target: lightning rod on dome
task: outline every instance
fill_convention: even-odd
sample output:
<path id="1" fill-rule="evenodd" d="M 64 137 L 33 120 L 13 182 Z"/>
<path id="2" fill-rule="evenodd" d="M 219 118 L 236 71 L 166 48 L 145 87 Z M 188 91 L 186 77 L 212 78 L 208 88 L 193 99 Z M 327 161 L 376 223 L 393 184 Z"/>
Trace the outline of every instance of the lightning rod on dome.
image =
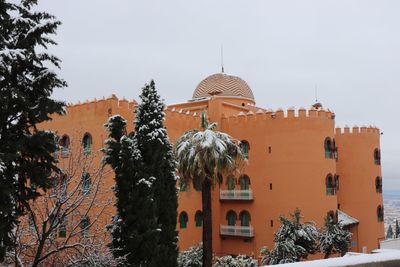
<path id="1" fill-rule="evenodd" d="M 223 57 L 223 45 L 221 45 L 221 70 L 223 74 L 224 72 Z"/>

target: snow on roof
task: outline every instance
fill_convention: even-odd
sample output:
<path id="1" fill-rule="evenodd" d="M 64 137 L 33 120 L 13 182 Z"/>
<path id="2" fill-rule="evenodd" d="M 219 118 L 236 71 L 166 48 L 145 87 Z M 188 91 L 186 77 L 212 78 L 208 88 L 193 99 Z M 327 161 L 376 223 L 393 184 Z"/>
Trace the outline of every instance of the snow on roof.
<path id="1" fill-rule="evenodd" d="M 347 226 L 355 224 L 358 224 L 359 222 L 358 220 L 345 213 L 342 211 L 338 210 L 338 220 L 343 226 Z"/>
<path id="2" fill-rule="evenodd" d="M 368 263 L 372 263 L 374 262 L 379 263 L 391 261 L 395 261 L 400 263 L 400 250 L 386 250 L 377 250 L 372 254 L 350 253 L 346 254 L 344 257 L 340 257 L 321 260 L 307 261 L 294 263 L 284 264 L 279 265 L 279 267 L 330 267 L 351 266 Z"/>

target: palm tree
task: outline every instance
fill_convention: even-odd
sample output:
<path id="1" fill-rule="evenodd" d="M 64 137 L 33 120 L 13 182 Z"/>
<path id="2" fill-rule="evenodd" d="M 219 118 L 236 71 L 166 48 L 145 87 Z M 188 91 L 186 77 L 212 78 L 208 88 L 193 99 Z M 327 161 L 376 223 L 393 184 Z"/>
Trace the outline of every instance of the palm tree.
<path id="1" fill-rule="evenodd" d="M 212 263 L 212 223 L 211 200 L 211 188 L 220 180 L 222 176 L 234 172 L 243 158 L 240 147 L 237 144 L 230 136 L 224 133 L 216 131 L 217 123 L 208 124 L 205 113 L 203 113 L 201 127 L 203 131 L 193 130 L 184 133 L 178 140 L 175 147 L 175 152 L 178 165 L 178 171 L 181 177 L 183 183 L 187 184 L 191 181 L 196 189 L 201 189 L 202 193 L 203 229 L 203 267 L 211 267 Z"/>

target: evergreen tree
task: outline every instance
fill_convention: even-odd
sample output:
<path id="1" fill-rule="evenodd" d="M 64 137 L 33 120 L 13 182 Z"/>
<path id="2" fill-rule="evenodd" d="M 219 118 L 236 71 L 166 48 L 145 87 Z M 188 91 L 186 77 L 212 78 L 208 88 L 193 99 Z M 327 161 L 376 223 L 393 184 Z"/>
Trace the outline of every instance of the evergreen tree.
<path id="1" fill-rule="evenodd" d="M 399 224 L 397 218 L 395 221 L 395 225 L 394 238 L 399 238 L 400 236 L 400 229 Z"/>
<path id="2" fill-rule="evenodd" d="M 320 231 L 319 239 L 320 247 L 320 251 L 325 254 L 325 258 L 329 258 L 329 256 L 336 253 L 340 253 L 341 256 L 344 256 L 349 249 L 352 235 L 349 231 L 343 229 L 343 227 L 340 222 L 335 222 L 330 215 L 325 218 L 325 226 Z"/>
<path id="3" fill-rule="evenodd" d="M 392 228 L 391 224 L 390 223 L 386 234 L 386 239 L 392 239 L 394 234 Z"/>
<path id="4" fill-rule="evenodd" d="M 56 148 L 54 133 L 37 130 L 37 124 L 50 120 L 50 115 L 55 113 L 62 114 L 64 103 L 53 100 L 49 98 L 55 88 L 65 87 L 66 83 L 47 67 L 59 67 L 60 59 L 46 52 L 47 46 L 57 44 L 50 38 L 60 24 L 51 14 L 31 10 L 36 4 L 37 0 L 22 0 L 19 4 L 14 1 L 0 0 L 0 204 L 0 261 L 4 260 L 5 252 L 13 246 L 13 241 L 10 236 L 11 231 L 15 228 L 18 222 L 18 217 L 23 214 L 27 202 L 39 196 L 36 190 L 31 189 L 30 185 L 34 184 L 36 189 L 46 190 L 49 186 L 49 177 L 57 168 L 52 154 Z"/>
<path id="5" fill-rule="evenodd" d="M 181 267 L 202 267 L 203 251 L 203 247 L 201 242 L 200 244 L 191 247 L 187 250 L 180 253 L 179 252 L 178 259 L 178 266 Z"/>
<path id="6" fill-rule="evenodd" d="M 115 173 L 116 186 L 115 189 L 117 213 L 111 226 L 113 238 L 112 244 L 110 244 L 116 258 L 122 257 L 126 256 L 128 266 L 157 266 L 154 261 L 157 256 L 154 249 L 158 242 L 158 235 L 157 223 L 155 218 L 153 197 L 152 190 L 154 179 L 153 177 L 148 177 L 144 170 L 142 156 L 134 139 L 126 136 L 126 122 L 121 116 L 117 115 L 110 118 L 105 125 L 109 132 L 109 138 L 106 142 L 105 155 L 104 159 L 106 164 L 110 164 Z"/>
<path id="7" fill-rule="evenodd" d="M 307 258 L 309 254 L 315 254 L 317 251 L 318 232 L 313 222 L 307 222 L 303 224 L 300 221 L 301 217 L 301 213 L 299 209 L 296 209 L 290 220 L 283 216 L 280 216 L 281 225 L 279 229 L 275 234 L 274 243 L 275 241 L 274 249 L 270 251 L 264 247 L 261 252 L 263 256 L 262 260 L 263 264 L 278 264 L 295 262 Z"/>
<path id="8" fill-rule="evenodd" d="M 156 90 L 154 80 L 147 84 L 142 88 L 141 101 L 136 111 L 135 130 L 134 138 L 142 156 L 144 170 L 146 177 L 154 177 L 154 194 L 157 222 L 161 230 L 160 233 L 158 246 L 152 249 L 157 250 L 157 256 L 155 260 L 158 266 L 174 267 L 177 266 L 177 261 L 178 251 L 177 247 L 178 235 L 176 230 L 178 201 L 176 185 L 175 164 L 172 146 L 169 142 L 164 124 L 165 115 L 163 111 L 165 106 Z"/>

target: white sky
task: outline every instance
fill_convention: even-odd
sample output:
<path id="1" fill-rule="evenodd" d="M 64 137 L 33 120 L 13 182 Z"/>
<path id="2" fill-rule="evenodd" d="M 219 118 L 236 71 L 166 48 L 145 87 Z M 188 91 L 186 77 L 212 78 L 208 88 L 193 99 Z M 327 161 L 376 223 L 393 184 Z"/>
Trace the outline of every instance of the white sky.
<path id="1" fill-rule="evenodd" d="M 396 141 L 400 130 L 398 101 L 400 97 L 400 0 L 291 0 L 258 1 L 234 0 L 201 0 L 156 0 L 139 1 L 125 0 L 106 1 L 102 0 L 41 0 L 38 7 L 57 16 L 64 23 L 59 29 L 57 38 L 59 45 L 51 50 L 63 60 L 61 75 L 69 83 L 69 87 L 54 94 L 55 98 L 73 102 L 114 94 L 131 99 L 137 99 L 141 86 L 151 78 L 155 79 L 158 90 L 168 104 L 185 101 L 191 98 L 194 89 L 203 78 L 220 70 L 220 46 L 224 45 L 224 63 L 226 73 L 239 76 L 248 82 L 254 93 L 258 106 L 268 108 L 309 107 L 314 101 L 314 89 L 317 84 L 319 100 L 327 107 L 335 111 L 337 125 L 378 125 L 382 130 L 382 152 L 384 185 L 385 189 L 400 189 L 400 142 Z"/>

